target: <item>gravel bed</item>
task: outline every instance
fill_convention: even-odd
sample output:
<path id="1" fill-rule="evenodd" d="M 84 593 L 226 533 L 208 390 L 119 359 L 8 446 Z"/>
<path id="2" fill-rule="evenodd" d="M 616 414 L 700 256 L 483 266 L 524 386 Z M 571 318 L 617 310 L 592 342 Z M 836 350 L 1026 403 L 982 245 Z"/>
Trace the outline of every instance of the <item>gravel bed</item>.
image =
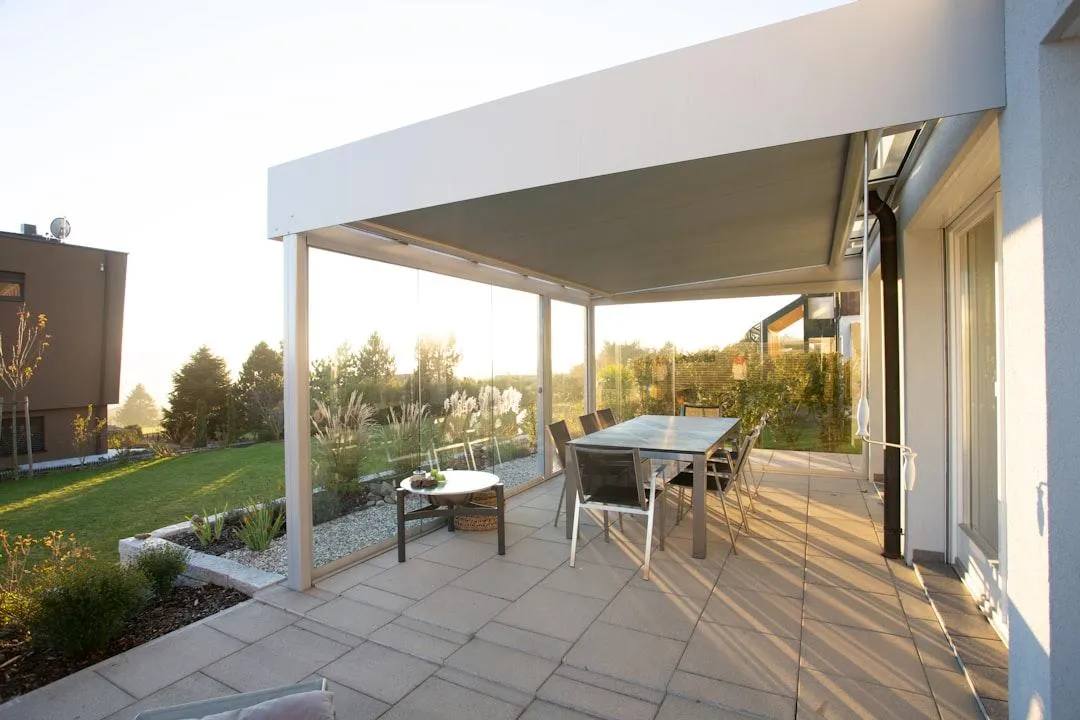
<path id="1" fill-rule="evenodd" d="M 313 537 L 315 566 L 326 564 L 366 547 L 396 536 L 396 506 L 383 503 L 335 519 L 314 527 Z M 254 552 L 245 548 L 224 553 L 224 557 L 265 571 L 287 574 L 287 559 L 286 538 L 282 536 L 274 540 L 266 551 Z M 536 478 L 536 456 L 532 455 L 504 463 L 495 467 L 495 472 L 503 481 L 506 488 L 510 489 Z M 420 496 L 407 496 L 406 501 L 406 510 L 418 509 L 428 504 Z"/>

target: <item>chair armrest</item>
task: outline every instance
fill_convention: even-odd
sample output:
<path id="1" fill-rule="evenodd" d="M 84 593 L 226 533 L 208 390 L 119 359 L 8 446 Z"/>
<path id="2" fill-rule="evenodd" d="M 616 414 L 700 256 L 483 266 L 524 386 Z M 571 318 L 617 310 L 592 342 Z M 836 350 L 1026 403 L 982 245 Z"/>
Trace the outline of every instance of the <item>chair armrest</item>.
<path id="1" fill-rule="evenodd" d="M 300 693 L 326 690 L 326 679 L 320 679 L 262 690 L 225 696 L 207 700 L 192 702 L 175 706 L 144 711 L 135 716 L 135 720 L 185 720 L 191 718 L 199 718 L 209 715 L 250 707 L 267 701 Z"/>

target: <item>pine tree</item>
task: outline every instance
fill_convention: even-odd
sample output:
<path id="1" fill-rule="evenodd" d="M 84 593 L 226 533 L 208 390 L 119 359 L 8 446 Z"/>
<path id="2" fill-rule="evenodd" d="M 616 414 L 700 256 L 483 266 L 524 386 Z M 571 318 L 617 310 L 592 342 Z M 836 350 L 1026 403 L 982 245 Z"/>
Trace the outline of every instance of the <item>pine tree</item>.
<path id="1" fill-rule="evenodd" d="M 201 346 L 184 366 L 173 375 L 173 388 L 169 396 L 169 408 L 164 410 L 162 425 L 175 441 L 184 442 L 194 438 L 196 427 L 198 402 L 203 401 L 206 409 L 206 437 L 215 437 L 220 430 L 224 430 L 227 397 L 231 384 L 225 360 L 212 354 L 207 346 Z"/>
<path id="2" fill-rule="evenodd" d="M 256 432 L 263 439 L 277 440 L 281 438 L 283 427 L 283 397 L 284 389 L 282 353 L 271 348 L 264 342 L 260 342 L 252 350 L 242 367 L 233 395 L 237 403 L 238 433 Z"/>
<path id="3" fill-rule="evenodd" d="M 144 428 L 156 426 L 161 421 L 161 412 L 144 386 L 141 382 L 130 392 L 124 401 L 113 414 L 113 424 L 125 427 L 135 425 Z"/>

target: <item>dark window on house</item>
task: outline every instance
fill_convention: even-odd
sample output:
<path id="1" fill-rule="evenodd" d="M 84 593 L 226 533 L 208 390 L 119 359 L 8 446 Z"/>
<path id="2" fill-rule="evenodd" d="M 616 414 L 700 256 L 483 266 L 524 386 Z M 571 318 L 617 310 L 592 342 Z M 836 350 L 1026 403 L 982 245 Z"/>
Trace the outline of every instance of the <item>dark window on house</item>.
<path id="1" fill-rule="evenodd" d="M 31 416 L 30 420 L 31 438 L 31 447 L 34 453 L 45 453 L 44 432 L 44 418 L 40 416 Z M 10 416 L 5 416 L 0 424 L 0 458 L 10 457 L 12 450 L 12 422 Z M 20 416 L 18 424 L 18 438 L 17 448 L 20 455 L 25 456 L 27 452 L 26 431 L 25 418 Z"/>
<path id="2" fill-rule="evenodd" d="M 5 271 L 0 271 L 0 301 L 5 301 L 22 302 L 25 298 L 25 274 Z"/>

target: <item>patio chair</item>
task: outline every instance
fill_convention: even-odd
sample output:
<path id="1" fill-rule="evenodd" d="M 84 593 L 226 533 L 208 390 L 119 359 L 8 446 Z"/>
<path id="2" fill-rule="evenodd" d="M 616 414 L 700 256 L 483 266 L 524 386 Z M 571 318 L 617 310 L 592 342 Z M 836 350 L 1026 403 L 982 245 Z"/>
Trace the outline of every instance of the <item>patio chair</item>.
<path id="1" fill-rule="evenodd" d="M 596 412 L 601 428 L 607 428 L 615 425 L 617 421 L 611 408 L 605 408 L 599 410 Z"/>
<path id="2" fill-rule="evenodd" d="M 720 458 L 709 459 L 706 469 L 706 490 L 714 490 L 719 498 L 734 552 L 736 541 L 736 535 L 727 509 L 726 494 L 734 486 L 741 519 L 741 528 L 749 531 L 747 516 L 742 503 L 742 494 L 739 485 L 740 478 L 746 484 L 744 472 L 751 440 L 751 436 L 745 436 L 736 450 L 722 449 Z M 686 488 L 693 488 L 693 469 L 687 469 L 671 478 L 667 484 L 679 487 L 676 524 L 682 521 Z"/>
<path id="3" fill-rule="evenodd" d="M 608 541 L 607 513 L 646 515 L 646 530 L 643 580 L 649 580 L 655 508 L 660 501 L 660 550 L 664 549 L 665 503 L 660 495 L 666 486 L 652 470 L 648 459 L 643 461 L 638 450 L 612 450 L 580 447 L 569 445 L 567 472 L 573 476 L 577 492 L 577 502 L 575 506 L 569 565 L 575 567 L 581 510 L 593 509 L 604 511 L 604 541 Z"/>
<path id="4" fill-rule="evenodd" d="M 550 434 L 558 457 L 559 463 L 563 470 L 564 480 L 563 491 L 560 493 L 556 511 L 554 525 L 558 527 L 558 521 L 566 491 L 566 483 L 568 482 L 566 470 L 566 454 L 565 449 L 571 438 L 567 423 L 563 420 L 548 424 L 548 431 Z"/>
<path id="5" fill-rule="evenodd" d="M 579 420 L 584 434 L 587 435 L 591 434 L 600 430 L 602 426 L 596 413 L 594 412 L 580 416 Z"/>
<path id="6" fill-rule="evenodd" d="M 333 720 L 332 693 L 326 691 L 326 679 L 316 679 L 310 681 L 263 690 L 237 694 L 162 708 L 144 711 L 135 716 L 135 720 L 189 720 L 226 713 L 236 713 L 223 716 L 229 720 L 243 718 L 247 720 L 284 720 L 288 718 L 303 718 L 313 720 Z"/>
<path id="7" fill-rule="evenodd" d="M 682 415 L 684 416 L 722 418 L 722 408 L 715 406 L 711 406 L 687 404 L 681 406 Z"/>

